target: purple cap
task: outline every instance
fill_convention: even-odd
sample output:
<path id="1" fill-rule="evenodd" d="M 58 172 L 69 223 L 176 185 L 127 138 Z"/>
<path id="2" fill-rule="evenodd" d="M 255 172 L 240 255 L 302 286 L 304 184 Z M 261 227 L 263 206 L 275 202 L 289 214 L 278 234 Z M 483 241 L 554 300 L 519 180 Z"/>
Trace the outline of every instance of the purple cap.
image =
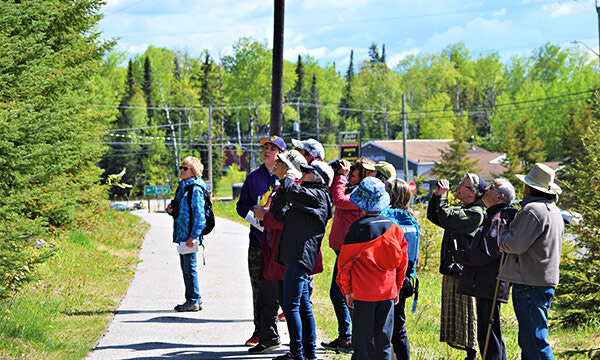
<path id="1" fill-rule="evenodd" d="M 260 140 L 260 144 L 264 146 L 264 144 L 269 143 L 270 143 L 278 147 L 282 153 L 283 152 L 286 151 L 286 146 L 285 141 L 281 138 L 275 135 L 274 135 L 267 139 L 262 139 Z"/>

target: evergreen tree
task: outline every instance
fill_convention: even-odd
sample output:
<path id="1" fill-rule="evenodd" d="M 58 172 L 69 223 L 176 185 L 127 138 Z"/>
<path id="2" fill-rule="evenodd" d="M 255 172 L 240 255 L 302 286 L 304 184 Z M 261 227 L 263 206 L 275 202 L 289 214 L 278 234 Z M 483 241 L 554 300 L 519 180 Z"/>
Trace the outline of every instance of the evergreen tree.
<path id="1" fill-rule="evenodd" d="M 156 103 L 153 94 L 153 88 L 154 78 L 153 74 L 152 67 L 149 55 L 146 55 L 144 59 L 144 78 L 142 88 L 145 98 L 148 107 L 147 112 L 148 119 L 152 119 L 154 115 L 154 108 L 156 107 Z"/>
<path id="2" fill-rule="evenodd" d="M 317 86 L 317 80 L 315 75 L 313 74 L 311 78 L 311 87 L 309 93 L 309 98 L 310 104 L 315 106 L 306 107 L 306 111 L 307 115 L 306 118 L 311 120 L 316 132 L 316 137 L 319 138 L 323 127 L 323 125 L 319 123 L 319 126 L 317 126 L 317 122 L 322 120 L 318 118 L 319 116 L 319 111 L 318 107 L 319 101 L 319 90 Z"/>
<path id="3" fill-rule="evenodd" d="M 582 324 L 600 324 L 600 127 L 598 107 L 594 107 L 595 116 L 591 121 L 587 131 L 582 134 L 581 141 L 583 145 L 582 151 L 570 166 L 565 167 L 569 180 L 563 183 L 563 195 L 568 194 L 573 198 L 572 209 L 580 213 L 583 219 L 582 223 L 574 226 L 571 230 L 574 236 L 569 237 L 570 241 L 563 246 L 561 264 L 560 281 L 556 291 L 556 302 L 562 313 L 561 321 L 567 325 L 576 327 Z"/>
<path id="4" fill-rule="evenodd" d="M 342 130 L 346 129 L 346 123 L 348 119 L 356 117 L 355 113 L 346 109 L 351 108 L 354 102 L 353 97 L 353 84 L 355 76 L 354 74 L 353 55 L 353 49 L 350 55 L 350 60 L 348 68 L 345 79 L 346 79 L 346 83 L 342 93 L 342 97 L 340 101 L 339 107 L 343 109 L 340 110 L 341 122 L 339 127 L 341 131 Z"/>
<path id="5" fill-rule="evenodd" d="M 106 128 L 109 112 L 96 106 L 97 100 L 90 88 L 93 76 L 99 72 L 103 54 L 114 44 L 100 41 L 96 27 L 102 2 L 93 0 L 69 1 L 50 0 L 46 1 L 0 1 L 0 47 L 2 51 L 0 68 L 0 167 L 0 270 L 0 301 L 19 291 L 22 285 L 34 278 L 34 268 L 48 257 L 45 249 L 38 250 L 35 245 L 36 239 L 45 238 L 47 229 L 68 228 L 91 222 L 92 213 L 96 216 L 105 196 L 104 187 L 99 185 L 100 172 L 95 163 L 102 152 L 101 138 Z"/>
<path id="6" fill-rule="evenodd" d="M 432 170 L 433 174 L 439 179 L 448 179 L 452 184 L 457 185 L 467 172 L 477 173 L 482 170 L 477 167 L 479 160 L 472 160 L 468 155 L 471 145 L 465 140 L 467 136 L 465 133 L 466 121 L 457 116 L 453 136 L 453 141 L 449 143 L 448 149 L 441 151 L 441 161 L 435 163 L 436 165 Z"/>

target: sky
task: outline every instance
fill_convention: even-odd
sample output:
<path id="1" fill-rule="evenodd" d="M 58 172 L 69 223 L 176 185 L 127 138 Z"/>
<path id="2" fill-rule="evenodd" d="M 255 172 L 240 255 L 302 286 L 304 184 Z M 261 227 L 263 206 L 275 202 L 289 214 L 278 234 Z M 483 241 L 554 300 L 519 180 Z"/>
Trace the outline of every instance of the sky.
<path id="1" fill-rule="evenodd" d="M 589 53 L 592 59 L 598 52 L 598 17 L 595 0 L 569 0 L 559 1 L 537 0 L 436 0 L 287 0 L 285 4 L 284 33 L 284 59 L 296 63 L 298 55 L 310 55 L 323 66 L 335 62 L 337 71 L 346 71 L 352 49 L 355 64 L 368 59 L 368 49 L 374 42 L 380 48 L 385 43 L 387 64 L 392 67 L 410 54 L 438 54 L 450 45 L 464 42 L 472 57 L 485 56 L 497 52 L 505 63 L 514 55 L 529 56 L 538 48 L 547 43 L 564 47 L 578 48 Z M 272 46 L 274 1 L 264 0 L 168 0 L 108 0 L 102 11 L 104 16 L 99 25 L 105 39 L 118 38 L 117 51 L 124 51 L 132 57 L 145 51 L 148 46 L 163 47 L 173 50 L 185 51 L 192 56 L 197 56 L 205 49 L 216 59 L 232 54 L 232 45 L 242 37 L 249 37 Z"/>

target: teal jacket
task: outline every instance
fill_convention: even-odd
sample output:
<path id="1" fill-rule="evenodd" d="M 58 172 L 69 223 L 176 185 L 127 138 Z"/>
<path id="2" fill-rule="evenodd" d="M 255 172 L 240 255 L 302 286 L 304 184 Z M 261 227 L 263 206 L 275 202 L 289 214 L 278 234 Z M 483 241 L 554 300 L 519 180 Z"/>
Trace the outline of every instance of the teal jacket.
<path id="1" fill-rule="evenodd" d="M 192 189 L 191 210 L 188 201 L 188 194 L 186 189 L 187 185 L 196 184 L 205 189 L 206 185 L 201 178 L 193 177 L 187 180 L 178 182 L 178 186 L 175 194 L 175 198 L 173 201 L 179 204 L 178 216 L 174 219 L 173 236 L 173 242 L 177 243 L 186 241 L 190 236 L 195 238 L 201 245 L 203 242 L 202 231 L 206 225 L 204 210 L 204 198 L 202 190 L 195 185 Z"/>

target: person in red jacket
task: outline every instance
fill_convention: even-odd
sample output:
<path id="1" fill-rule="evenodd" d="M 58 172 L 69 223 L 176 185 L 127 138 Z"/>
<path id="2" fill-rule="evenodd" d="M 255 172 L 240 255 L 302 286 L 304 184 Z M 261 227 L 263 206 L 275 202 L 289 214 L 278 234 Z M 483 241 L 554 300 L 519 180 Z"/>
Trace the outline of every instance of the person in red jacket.
<path id="1" fill-rule="evenodd" d="M 351 312 L 346 303 L 343 295 L 336 281 L 337 273 L 337 258 L 351 224 L 362 216 L 361 211 L 355 204 L 350 201 L 350 192 L 370 173 L 362 166 L 366 164 L 376 164 L 372 160 L 364 158 L 359 158 L 351 165 L 348 161 L 341 159 L 333 165 L 335 173 L 334 178 L 329 190 L 335 208 L 331 230 L 329 236 L 329 247 L 336 253 L 336 261 L 334 264 L 331 284 L 330 289 L 330 297 L 334 310 L 338 324 L 338 337 L 331 341 L 321 343 L 321 346 L 325 349 L 348 353 L 352 351 L 351 336 L 352 338 L 351 325 Z"/>
<path id="2" fill-rule="evenodd" d="M 348 306 L 353 309 L 353 360 L 391 359 L 391 342 L 394 324 L 394 306 L 398 301 L 408 263 L 407 244 L 403 231 L 394 221 L 379 213 L 390 205 L 390 198 L 383 183 L 378 178 L 366 177 L 351 194 L 350 199 L 365 215 L 351 225 L 338 258 L 338 271 L 337 282 L 345 297 Z"/>

